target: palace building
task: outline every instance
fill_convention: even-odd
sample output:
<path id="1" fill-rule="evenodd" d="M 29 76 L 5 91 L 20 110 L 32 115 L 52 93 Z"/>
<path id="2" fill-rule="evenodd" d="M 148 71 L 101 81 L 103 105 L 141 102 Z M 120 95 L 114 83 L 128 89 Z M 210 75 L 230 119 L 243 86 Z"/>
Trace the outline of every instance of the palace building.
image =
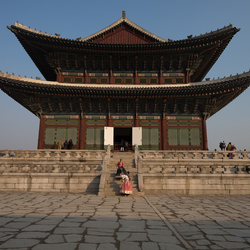
<path id="1" fill-rule="evenodd" d="M 131 151 L 137 144 L 139 149 L 150 150 L 207 150 L 207 137 L 206 120 L 241 94 L 250 84 L 250 72 L 215 80 L 203 79 L 225 49 L 233 37 L 239 30 L 232 25 L 198 36 L 191 35 L 184 39 L 175 41 L 163 39 L 147 31 L 129 20 L 123 11 L 122 17 L 106 28 L 85 38 L 69 39 L 61 37 L 59 34 L 51 35 L 17 23 L 7 27 L 14 34 L 40 71 L 46 80 L 25 78 L 0 72 L 0 89 L 39 118 L 40 122 L 38 145 L 38 149 L 53 148 L 59 140 L 73 140 L 74 149 L 105 149 L 109 144 L 112 150 L 119 150 L 121 140 L 127 141 Z"/>

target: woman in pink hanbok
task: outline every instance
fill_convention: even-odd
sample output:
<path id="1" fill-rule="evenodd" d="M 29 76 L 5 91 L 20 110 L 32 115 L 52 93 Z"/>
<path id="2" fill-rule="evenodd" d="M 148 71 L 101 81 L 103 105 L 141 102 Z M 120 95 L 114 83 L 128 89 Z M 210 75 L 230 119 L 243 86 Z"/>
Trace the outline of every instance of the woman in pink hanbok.
<path id="1" fill-rule="evenodd" d="M 130 179 L 129 170 L 126 175 L 122 175 L 123 182 L 120 192 L 122 194 L 129 195 L 127 194 L 132 194 L 132 186 L 130 182 Z"/>

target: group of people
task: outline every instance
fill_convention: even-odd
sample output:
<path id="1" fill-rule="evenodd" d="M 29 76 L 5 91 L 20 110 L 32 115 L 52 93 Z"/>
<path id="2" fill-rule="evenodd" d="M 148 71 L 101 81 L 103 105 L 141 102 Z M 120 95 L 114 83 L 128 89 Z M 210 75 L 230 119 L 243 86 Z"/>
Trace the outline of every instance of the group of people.
<path id="1" fill-rule="evenodd" d="M 128 150 L 128 142 L 123 140 L 122 138 L 120 145 L 120 151 L 123 152 L 125 151 L 126 153 Z"/>
<path id="2" fill-rule="evenodd" d="M 132 186 L 130 182 L 131 178 L 130 177 L 130 172 L 125 170 L 122 160 L 121 158 L 120 160 L 117 164 L 116 179 L 122 179 L 123 181 L 122 187 L 121 188 L 120 193 L 123 194 L 127 195 L 132 194 Z"/>
<path id="3" fill-rule="evenodd" d="M 58 148 L 59 150 L 64 149 L 72 149 L 73 147 L 73 142 L 71 138 L 68 142 L 66 139 L 63 143 L 62 140 L 59 140 L 58 143 Z"/>
<path id="4" fill-rule="evenodd" d="M 219 146 L 221 150 L 221 151 L 225 151 L 226 149 L 226 151 L 236 151 L 236 146 L 230 142 L 229 142 L 227 146 L 226 147 L 226 143 L 223 141 L 224 142 L 220 142 Z M 233 154 L 230 152 L 228 154 L 229 159 L 230 158 L 231 159 L 233 158 Z"/>
<path id="5" fill-rule="evenodd" d="M 237 146 L 233 145 L 230 141 L 226 147 L 226 144 L 224 140 L 223 142 L 221 142 L 220 141 L 219 146 L 221 150 L 222 151 L 226 151 L 224 150 L 231 151 L 236 151 L 236 147 Z"/>

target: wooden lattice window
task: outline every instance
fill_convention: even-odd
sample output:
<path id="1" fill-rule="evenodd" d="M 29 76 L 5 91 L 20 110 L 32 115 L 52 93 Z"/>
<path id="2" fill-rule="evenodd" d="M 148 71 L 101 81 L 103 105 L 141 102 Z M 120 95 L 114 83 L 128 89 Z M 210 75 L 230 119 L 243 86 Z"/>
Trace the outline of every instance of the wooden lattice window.
<path id="1" fill-rule="evenodd" d="M 140 78 L 139 81 L 140 84 L 146 84 L 147 83 L 147 79 L 145 78 Z"/>
<path id="2" fill-rule="evenodd" d="M 81 77 L 75 77 L 74 82 L 77 83 L 83 83 L 83 78 Z"/>
<path id="3" fill-rule="evenodd" d="M 159 128 L 142 128 L 142 149 L 145 150 L 159 150 L 160 148 L 160 133 Z"/>
<path id="4" fill-rule="evenodd" d="M 100 81 L 101 84 L 107 84 L 108 82 L 108 78 L 101 78 Z"/>
<path id="5" fill-rule="evenodd" d="M 122 82 L 122 78 L 115 78 L 115 79 L 114 83 L 117 84 L 121 84 Z"/>
<path id="6" fill-rule="evenodd" d="M 70 77 L 63 77 L 63 82 L 66 83 L 71 83 L 72 82 L 72 78 Z"/>
<path id="7" fill-rule="evenodd" d="M 172 146 L 179 146 L 177 145 L 186 146 L 190 145 L 193 146 L 200 146 L 201 144 L 201 132 L 199 128 L 169 128 L 168 131 L 168 144 Z"/>
<path id="8" fill-rule="evenodd" d="M 158 79 L 156 78 L 150 78 L 150 84 L 157 84 L 158 83 Z"/>
<path id="9" fill-rule="evenodd" d="M 128 84 L 133 84 L 133 78 L 125 78 L 125 83 Z"/>
<path id="10" fill-rule="evenodd" d="M 184 83 L 184 79 L 182 78 L 177 78 L 175 79 L 177 84 L 181 84 Z"/>
<path id="11" fill-rule="evenodd" d="M 86 129 L 86 149 L 93 150 L 104 149 L 104 128 L 98 128 L 90 127 Z"/>
<path id="12" fill-rule="evenodd" d="M 98 83 L 97 82 L 97 78 L 90 78 L 89 81 L 89 83 L 94 84 Z"/>
<path id="13" fill-rule="evenodd" d="M 173 83 L 173 79 L 171 78 L 165 78 L 164 81 L 165 84 L 172 84 Z"/>
<path id="14" fill-rule="evenodd" d="M 55 144 L 60 140 L 65 141 L 63 140 L 68 140 L 72 139 L 74 145 L 76 145 L 78 142 L 78 128 L 74 127 L 67 128 L 65 127 L 56 127 L 58 128 L 51 127 L 47 127 L 45 130 L 44 144 L 47 145 L 51 145 Z"/>

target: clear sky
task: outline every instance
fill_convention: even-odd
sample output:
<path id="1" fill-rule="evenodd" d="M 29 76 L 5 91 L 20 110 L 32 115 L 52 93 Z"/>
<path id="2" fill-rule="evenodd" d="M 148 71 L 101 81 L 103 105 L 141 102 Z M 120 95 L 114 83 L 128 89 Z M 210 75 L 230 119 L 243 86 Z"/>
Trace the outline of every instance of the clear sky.
<path id="1" fill-rule="evenodd" d="M 152 33 L 165 39 L 179 40 L 184 39 L 189 35 L 200 35 L 231 24 L 242 29 L 234 37 L 206 77 L 215 78 L 239 74 L 249 70 L 250 66 L 250 0 L 154 0 L 128 0 L 124 1 L 118 0 L 45 0 L 41 1 L 29 0 L 0 0 L 1 9 L 0 22 L 0 71 L 12 74 L 34 78 L 38 76 L 44 79 L 13 33 L 8 30 L 6 26 L 12 25 L 15 21 L 35 29 L 52 34 L 58 33 L 65 38 L 74 39 L 88 36 L 110 25 L 122 16 L 122 11 L 126 11 L 127 18 Z M 240 150 L 246 149 L 250 151 L 250 87 L 236 99 L 220 111 L 207 120 L 208 146 L 210 150 L 218 149 L 219 142 L 224 140 L 227 144 L 230 140 Z M 37 149 L 39 119 L 0 90 L 0 149 Z"/>

